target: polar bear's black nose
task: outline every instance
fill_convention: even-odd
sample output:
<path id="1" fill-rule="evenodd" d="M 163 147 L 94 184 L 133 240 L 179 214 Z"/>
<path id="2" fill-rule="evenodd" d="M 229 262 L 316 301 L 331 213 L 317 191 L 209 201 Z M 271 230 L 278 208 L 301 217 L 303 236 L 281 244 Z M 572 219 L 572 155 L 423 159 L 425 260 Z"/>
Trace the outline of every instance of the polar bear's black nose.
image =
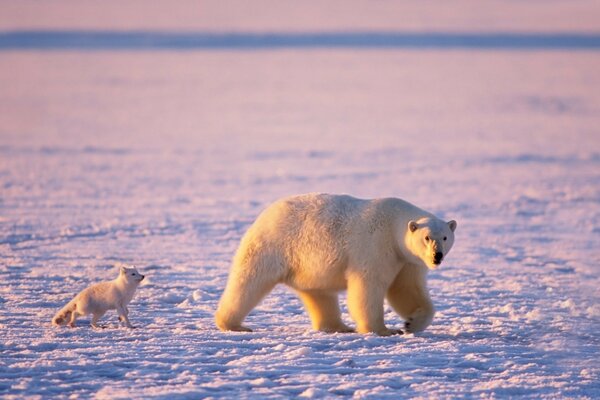
<path id="1" fill-rule="evenodd" d="M 443 257 L 443 253 L 439 252 L 436 252 L 434 256 L 434 263 L 438 264 L 441 263 Z"/>

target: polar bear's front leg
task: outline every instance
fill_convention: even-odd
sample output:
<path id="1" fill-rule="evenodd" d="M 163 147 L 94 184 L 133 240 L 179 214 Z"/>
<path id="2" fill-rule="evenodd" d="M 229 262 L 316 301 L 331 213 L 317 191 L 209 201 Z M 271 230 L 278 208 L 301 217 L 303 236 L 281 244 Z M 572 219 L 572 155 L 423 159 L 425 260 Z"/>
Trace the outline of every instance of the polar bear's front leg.
<path id="1" fill-rule="evenodd" d="M 427 294 L 420 291 L 416 291 L 405 287 L 402 291 L 390 289 L 387 296 L 388 301 L 392 307 L 401 317 L 405 319 L 405 331 L 409 333 L 415 333 L 425 330 L 431 323 L 433 319 L 435 311 L 432 303 Z"/>
<path id="2" fill-rule="evenodd" d="M 302 291 L 298 290 L 297 293 L 305 305 L 312 322 L 312 326 L 314 330 L 332 333 L 337 332 L 353 332 L 353 330 L 342 322 L 337 293 L 333 293 L 318 291 Z"/>
<path id="3" fill-rule="evenodd" d="M 391 330 L 386 327 L 384 321 L 384 312 L 383 305 L 385 294 L 385 289 L 379 282 L 370 280 L 360 274 L 353 274 L 348 277 L 348 305 L 349 311 L 357 326 L 356 331 L 360 333 L 375 333 L 382 336 L 388 336 L 394 334 L 400 333 L 400 331 Z"/>
<path id="4" fill-rule="evenodd" d="M 418 308 L 412 312 L 405 322 L 405 331 L 408 333 L 413 333 L 420 332 L 426 329 L 431 323 L 433 319 L 434 313 L 433 305 L 429 301 L 429 304 Z"/>
<path id="5" fill-rule="evenodd" d="M 405 331 L 409 333 L 416 333 L 424 330 L 431 324 L 435 312 L 433 304 L 430 299 L 423 274 L 415 267 L 411 265 L 407 265 L 401 270 L 388 290 L 386 296 L 388 301 L 392 307 L 401 317 L 405 319 Z"/>

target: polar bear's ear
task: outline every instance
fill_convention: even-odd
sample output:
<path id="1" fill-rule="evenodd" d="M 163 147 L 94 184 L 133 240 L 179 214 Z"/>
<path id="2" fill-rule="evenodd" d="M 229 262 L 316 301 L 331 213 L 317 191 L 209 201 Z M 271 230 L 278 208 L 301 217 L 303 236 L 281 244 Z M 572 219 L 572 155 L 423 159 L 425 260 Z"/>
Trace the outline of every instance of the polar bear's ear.
<path id="1" fill-rule="evenodd" d="M 447 223 L 451 231 L 454 232 L 457 226 L 457 222 L 454 220 L 452 220 Z"/>
<path id="2" fill-rule="evenodd" d="M 408 227 L 409 231 L 412 232 L 416 231 L 418 228 L 418 223 L 412 220 L 410 222 L 409 220 Z"/>
<path id="3" fill-rule="evenodd" d="M 125 266 L 121 266 L 120 268 L 120 272 L 121 274 L 125 274 L 126 273 L 126 269 Z"/>

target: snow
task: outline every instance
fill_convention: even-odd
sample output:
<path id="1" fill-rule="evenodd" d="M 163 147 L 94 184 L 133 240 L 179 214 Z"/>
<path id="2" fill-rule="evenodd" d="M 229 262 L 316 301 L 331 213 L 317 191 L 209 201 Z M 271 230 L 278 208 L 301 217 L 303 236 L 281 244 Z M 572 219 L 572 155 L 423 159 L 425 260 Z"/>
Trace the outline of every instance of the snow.
<path id="1" fill-rule="evenodd" d="M 5 50 L 0 52 L 0 325 L 0 397 L 14 398 L 264 398 L 408 398 L 501 397 L 600 398 L 600 310 L 599 306 L 600 164 L 600 52 L 596 49 L 342 49 L 285 49 L 170 51 Z M 222 333 L 213 326 L 213 315 L 240 237 L 263 208 L 281 196 L 314 191 L 348 193 L 361 197 L 397 196 L 459 223 L 455 245 L 443 266 L 429 275 L 431 295 L 438 311 L 432 325 L 420 335 L 386 336 L 314 333 L 299 300 L 285 287 L 277 287 L 246 320 L 253 333 Z M 289 24 L 289 31 L 345 30 L 357 20 L 370 29 L 483 30 L 574 32 L 593 31 L 599 10 L 594 1 L 535 3 L 493 1 L 483 19 L 444 13 L 444 7 L 427 22 L 422 2 L 406 3 L 415 13 L 394 25 L 389 13 L 360 15 L 365 3 L 346 9 L 331 28 L 310 6 Z M 134 330 L 119 328 L 114 312 L 102 318 L 108 329 L 94 331 L 85 317 L 76 329 L 55 329 L 50 322 L 55 312 L 87 285 L 116 277 L 118 263 L 134 264 L 147 277 L 129 307 Z M 0 23 L 1 29 L 124 29 L 124 20 L 101 20 L 115 4 L 94 15 L 99 3 L 52 2 L 52 13 L 39 12 L 40 2 L 3 2 Z M 204 19 L 183 18 L 181 28 L 159 1 L 147 9 L 132 1 L 133 28 L 219 30 Z M 278 31 L 286 27 L 273 13 L 245 18 L 240 10 L 229 13 L 214 6 L 225 31 Z M 390 327 L 401 327 L 403 321 L 386 305 L 386 321 Z M 85 8 L 81 19 L 67 19 L 64 9 Z M 393 2 L 380 2 L 384 10 L 396 10 Z M 297 7 L 282 1 L 287 16 Z M 561 13 L 582 18 L 552 19 Z M 350 323 L 342 294 L 344 319 Z M 497 17 L 518 14 L 514 21 Z M 7 18 L 29 12 L 28 18 Z"/>

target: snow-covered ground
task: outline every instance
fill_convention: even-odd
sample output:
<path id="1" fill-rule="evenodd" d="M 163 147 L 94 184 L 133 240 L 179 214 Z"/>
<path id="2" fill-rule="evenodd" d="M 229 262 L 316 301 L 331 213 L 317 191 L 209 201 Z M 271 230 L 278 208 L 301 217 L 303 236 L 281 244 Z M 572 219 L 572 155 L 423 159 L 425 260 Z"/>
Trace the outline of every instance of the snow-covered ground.
<path id="1" fill-rule="evenodd" d="M 600 253 L 600 50 L 390 49 L 283 49 L 254 50 L 150 51 L 0 51 L 0 397 L 196 398 L 305 397 L 408 398 L 501 397 L 600 398 Z M 287 288 L 279 287 L 247 318 L 254 333 L 222 333 L 213 326 L 213 314 L 228 273 L 229 264 L 241 235 L 265 205 L 282 196 L 313 191 L 348 193 L 361 197 L 398 196 L 459 223 L 455 246 L 440 270 L 430 273 L 430 290 L 438 311 L 432 326 L 422 334 L 389 337 L 314 333 L 299 300 Z M 148 277 L 129 307 L 136 331 L 117 327 L 116 313 L 104 316 L 109 329 L 91 330 L 85 317 L 76 329 L 55 329 L 49 324 L 54 313 L 87 284 L 116 277 L 118 262 L 134 264 Z M 487 14 L 490 29 L 576 31 L 576 23 L 552 25 L 554 14 L 581 16 L 582 31 L 589 31 L 598 10 L 593 1 L 549 2 L 535 19 L 539 2 L 494 2 Z M 37 2 L 4 2 L 0 16 L 30 12 L 29 19 L 0 19 L 2 29 L 57 28 L 47 21 L 60 20 L 62 28 L 79 29 L 99 3 L 90 2 L 82 19 L 48 18 Z M 266 21 L 233 13 L 226 29 L 281 29 L 277 17 Z M 459 19 L 441 13 L 431 25 L 479 31 L 475 17 Z M 139 6 L 136 10 L 157 16 L 156 29 L 178 28 L 154 7 Z M 367 15 L 365 27 L 389 29 L 389 13 Z M 348 29 L 366 5 L 341 13 L 340 29 Z M 307 26 L 290 19 L 293 31 L 312 30 L 327 19 L 310 19 Z M 386 321 L 390 327 L 402 327 L 402 320 L 386 306 Z M 520 13 L 514 26 L 497 16 L 509 15 L 512 6 Z M 425 20 L 408 18 L 401 28 L 426 27 Z M 98 20 L 109 30 L 125 27 Z M 191 23 L 185 29 L 217 29 Z M 54 1 L 67 9 L 75 3 Z"/>

